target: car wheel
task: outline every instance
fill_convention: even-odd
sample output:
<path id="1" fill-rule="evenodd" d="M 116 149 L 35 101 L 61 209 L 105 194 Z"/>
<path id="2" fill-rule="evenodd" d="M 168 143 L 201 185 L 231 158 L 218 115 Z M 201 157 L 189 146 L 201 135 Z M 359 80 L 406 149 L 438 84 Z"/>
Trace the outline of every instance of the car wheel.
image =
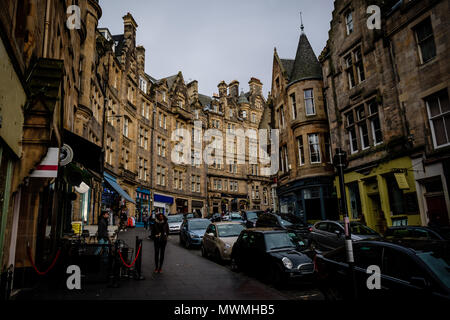
<path id="1" fill-rule="evenodd" d="M 223 261 L 219 251 L 217 248 L 215 251 L 214 258 L 214 259 L 218 264 L 222 264 Z"/>
<path id="2" fill-rule="evenodd" d="M 273 264 L 270 269 L 269 275 L 269 279 L 270 283 L 274 285 L 276 287 L 280 286 L 282 283 L 282 276 L 280 268 L 277 265 Z"/>
<path id="3" fill-rule="evenodd" d="M 232 257 L 231 259 L 230 266 L 232 271 L 237 272 L 240 270 L 239 266 L 235 257 Z"/>
<path id="4" fill-rule="evenodd" d="M 208 254 L 206 250 L 203 245 L 203 243 L 201 247 L 201 251 L 202 257 L 203 257 L 207 258 L 208 256 Z"/>
<path id="5" fill-rule="evenodd" d="M 191 246 L 188 239 L 186 239 L 185 243 L 184 241 L 185 247 L 186 249 L 190 249 Z"/>

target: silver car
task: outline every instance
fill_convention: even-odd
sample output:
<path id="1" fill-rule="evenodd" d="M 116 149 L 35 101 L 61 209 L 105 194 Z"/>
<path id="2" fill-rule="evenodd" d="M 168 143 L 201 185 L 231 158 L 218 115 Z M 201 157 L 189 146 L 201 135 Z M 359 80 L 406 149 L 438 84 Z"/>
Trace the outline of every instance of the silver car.
<path id="1" fill-rule="evenodd" d="M 183 221 L 183 215 L 181 214 L 179 215 L 169 215 L 168 218 L 169 231 L 171 234 L 174 233 L 180 233 L 180 228 Z"/>
<path id="2" fill-rule="evenodd" d="M 241 223 L 237 222 L 217 222 L 209 225 L 202 240 L 201 250 L 204 257 L 212 256 L 216 261 L 220 262 L 231 259 L 231 254 L 233 246 L 240 234 L 245 228 Z"/>
<path id="3" fill-rule="evenodd" d="M 345 237 L 344 222 L 338 221 L 325 220 L 318 222 L 312 227 L 309 235 L 311 247 L 314 249 L 323 250 L 330 250 L 338 248 L 345 245 Z M 350 222 L 351 238 L 354 241 L 372 239 L 377 239 L 382 238 L 380 234 L 366 226 L 358 222 Z"/>

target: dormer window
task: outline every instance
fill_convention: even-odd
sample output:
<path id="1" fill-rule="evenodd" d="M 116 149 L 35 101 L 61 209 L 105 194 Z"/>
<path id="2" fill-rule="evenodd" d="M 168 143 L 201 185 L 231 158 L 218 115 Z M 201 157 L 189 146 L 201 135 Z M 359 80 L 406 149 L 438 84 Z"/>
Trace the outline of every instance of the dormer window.
<path id="1" fill-rule="evenodd" d="M 247 117 L 247 113 L 244 109 L 244 111 L 242 111 L 242 118 L 246 119 Z"/>
<path id="2" fill-rule="evenodd" d="M 139 82 L 139 88 L 145 93 L 147 93 L 147 81 L 142 77 L 140 77 Z"/>

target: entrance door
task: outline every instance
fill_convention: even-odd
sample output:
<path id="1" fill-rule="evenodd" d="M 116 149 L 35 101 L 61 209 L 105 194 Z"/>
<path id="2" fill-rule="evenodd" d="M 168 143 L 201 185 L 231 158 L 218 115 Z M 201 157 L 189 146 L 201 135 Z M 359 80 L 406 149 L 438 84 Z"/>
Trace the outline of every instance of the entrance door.
<path id="1" fill-rule="evenodd" d="M 387 222 L 381 207 L 381 202 L 380 197 L 377 193 L 376 195 L 370 195 L 369 197 L 371 201 L 371 220 L 375 222 L 375 226 L 368 226 L 370 227 L 374 227 L 377 232 L 384 234 L 387 228 Z"/>
<path id="2" fill-rule="evenodd" d="M 430 223 L 435 223 L 439 225 L 449 225 L 448 214 L 446 206 L 445 199 L 443 195 L 437 195 L 435 196 L 426 196 L 427 212 Z"/>

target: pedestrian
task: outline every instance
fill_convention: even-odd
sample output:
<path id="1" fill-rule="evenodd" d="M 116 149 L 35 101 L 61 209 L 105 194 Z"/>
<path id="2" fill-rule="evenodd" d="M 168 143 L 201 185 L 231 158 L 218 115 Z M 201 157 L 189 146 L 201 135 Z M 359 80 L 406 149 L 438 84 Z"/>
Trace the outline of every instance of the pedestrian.
<path id="1" fill-rule="evenodd" d="M 165 249 L 169 233 L 169 228 L 168 224 L 167 219 L 163 213 L 158 213 L 155 222 L 152 227 L 152 237 L 154 241 L 155 259 L 155 268 L 154 273 L 162 273 L 162 267 L 164 260 Z"/>
<path id="2" fill-rule="evenodd" d="M 148 230 L 148 214 L 145 212 L 144 212 L 142 220 L 144 224 L 144 229 L 147 230 Z"/>
<path id="3" fill-rule="evenodd" d="M 100 253 L 105 246 L 103 246 L 109 243 L 108 223 L 109 219 L 109 211 L 105 210 L 103 210 L 100 217 L 99 216 L 98 227 L 97 235 L 98 243 L 98 247 L 95 254 L 96 255 L 100 254 Z M 103 252 L 103 256 L 107 255 L 108 251 L 108 250 L 107 246 L 106 248 Z"/>

